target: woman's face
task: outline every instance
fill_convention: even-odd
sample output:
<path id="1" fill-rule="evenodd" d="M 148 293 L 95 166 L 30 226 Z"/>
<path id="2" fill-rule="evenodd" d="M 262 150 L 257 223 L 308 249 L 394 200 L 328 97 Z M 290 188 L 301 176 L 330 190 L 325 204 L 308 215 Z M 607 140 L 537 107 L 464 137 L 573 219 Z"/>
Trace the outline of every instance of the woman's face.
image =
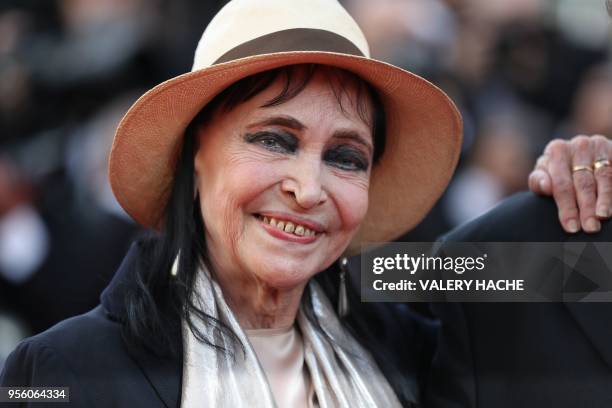
<path id="1" fill-rule="evenodd" d="M 357 89 L 347 89 L 340 105 L 324 74 L 317 73 L 297 96 L 277 106 L 260 107 L 281 92 L 284 81 L 278 80 L 262 92 L 228 112 L 218 109 L 209 122 L 199 130 L 199 148 L 194 160 L 202 213 L 206 229 L 206 243 L 216 272 L 232 279 L 253 279 L 275 288 L 292 288 L 305 283 L 315 274 L 323 270 L 341 255 L 362 222 L 368 208 L 368 191 L 373 148 L 371 126 L 361 119 L 356 109 Z"/>

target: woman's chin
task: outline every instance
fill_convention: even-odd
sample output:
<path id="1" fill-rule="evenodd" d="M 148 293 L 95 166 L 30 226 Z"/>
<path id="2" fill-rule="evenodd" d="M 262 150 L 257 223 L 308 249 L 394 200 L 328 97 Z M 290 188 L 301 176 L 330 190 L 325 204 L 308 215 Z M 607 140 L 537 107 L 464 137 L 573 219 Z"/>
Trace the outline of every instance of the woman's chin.
<path id="1" fill-rule="evenodd" d="M 322 270 L 314 267 L 304 262 L 293 261 L 289 259 L 283 259 L 282 261 L 276 262 L 264 261 L 260 263 L 255 263 L 259 265 L 254 271 L 258 278 L 269 286 L 279 289 L 287 290 L 303 286 L 315 275 Z"/>

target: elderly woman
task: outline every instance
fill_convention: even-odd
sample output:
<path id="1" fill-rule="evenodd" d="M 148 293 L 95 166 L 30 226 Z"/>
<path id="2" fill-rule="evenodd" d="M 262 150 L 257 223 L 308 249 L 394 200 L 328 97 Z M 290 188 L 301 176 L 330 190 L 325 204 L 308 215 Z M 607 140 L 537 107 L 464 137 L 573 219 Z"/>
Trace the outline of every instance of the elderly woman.
<path id="1" fill-rule="evenodd" d="M 346 324 L 347 288 L 344 284 L 344 268 L 334 263 L 344 255 L 358 253 L 360 243 L 389 241 L 418 223 L 445 188 L 457 162 L 461 140 L 461 118 L 451 101 L 439 89 L 413 74 L 369 58 L 366 41 L 351 17 L 334 0 L 234 0 L 221 10 L 207 28 L 196 51 L 193 71 L 155 87 L 136 102 L 118 127 L 110 163 L 110 179 L 117 199 L 137 222 L 160 231 L 132 247 L 97 308 L 23 342 L 9 359 L 0 382 L 4 386 L 68 386 L 73 406 L 200 406 L 223 407 L 373 406 L 388 407 L 418 404 L 414 378 L 390 352 L 377 345 L 375 334 Z M 542 178 L 545 190 L 557 180 L 550 166 L 570 165 L 568 158 L 546 156 L 533 180 Z M 339 316 L 329 299 L 338 300 Z"/>

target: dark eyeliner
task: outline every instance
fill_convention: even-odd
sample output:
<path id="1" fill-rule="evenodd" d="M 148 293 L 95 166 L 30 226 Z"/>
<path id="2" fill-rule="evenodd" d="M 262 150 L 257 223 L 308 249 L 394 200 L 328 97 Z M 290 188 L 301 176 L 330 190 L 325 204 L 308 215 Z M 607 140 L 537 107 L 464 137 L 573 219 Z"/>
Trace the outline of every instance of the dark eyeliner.
<path id="1" fill-rule="evenodd" d="M 267 150 L 274 151 L 294 153 L 298 147 L 298 139 L 290 133 L 270 131 L 260 131 L 253 133 L 249 133 L 244 136 L 244 140 L 248 143 L 255 144 L 253 143 L 258 143 Z M 270 143 L 270 142 L 276 143 L 276 146 Z"/>
<path id="2" fill-rule="evenodd" d="M 369 166 L 369 161 L 364 156 L 362 152 L 353 148 L 345 146 L 338 146 L 325 152 L 323 160 L 333 166 L 344 170 L 353 171 L 366 171 Z"/>

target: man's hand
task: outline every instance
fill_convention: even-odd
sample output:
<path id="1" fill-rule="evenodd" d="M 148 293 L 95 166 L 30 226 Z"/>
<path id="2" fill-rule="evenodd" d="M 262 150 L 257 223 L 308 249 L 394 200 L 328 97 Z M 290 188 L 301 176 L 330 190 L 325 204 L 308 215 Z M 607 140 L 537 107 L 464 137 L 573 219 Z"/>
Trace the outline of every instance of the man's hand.
<path id="1" fill-rule="evenodd" d="M 612 140 L 600 135 L 589 136 L 580 135 L 568 140 L 555 139 L 548 143 L 542 156 L 537 160 L 536 165 L 529 177 L 529 187 L 533 192 L 544 195 L 553 195 L 559 210 L 559 218 L 564 229 L 571 233 L 579 232 L 581 228 L 588 233 L 598 232 L 601 226 L 600 220 L 606 219 L 612 216 Z"/>

